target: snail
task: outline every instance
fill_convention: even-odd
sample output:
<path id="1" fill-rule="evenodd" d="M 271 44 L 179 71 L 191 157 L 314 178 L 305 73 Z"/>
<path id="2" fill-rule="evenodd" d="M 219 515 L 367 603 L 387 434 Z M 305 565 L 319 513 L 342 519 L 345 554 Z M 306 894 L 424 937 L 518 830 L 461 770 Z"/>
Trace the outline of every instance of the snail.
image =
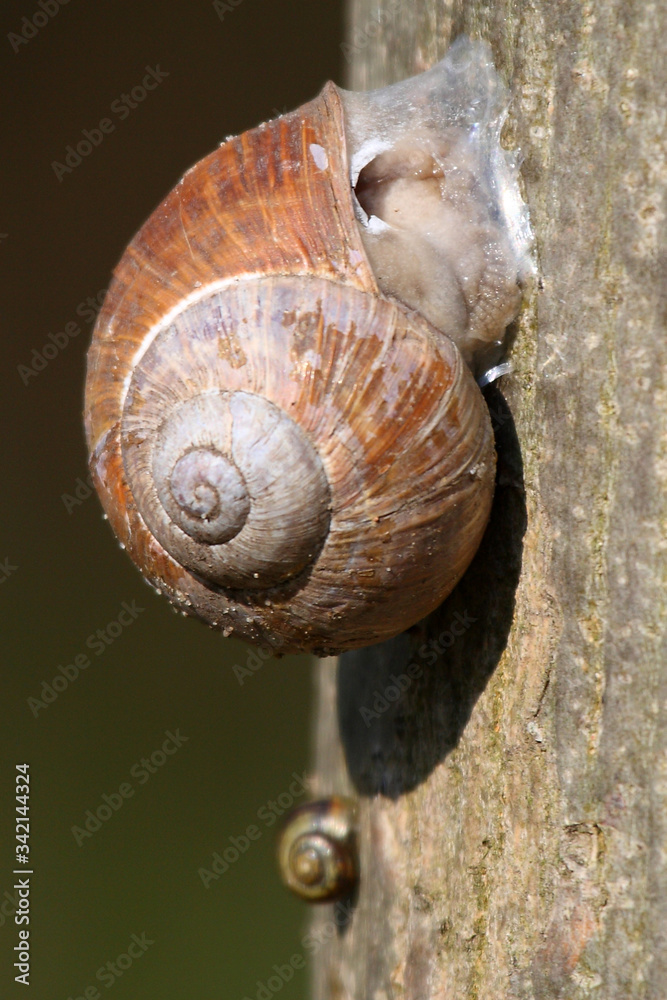
<path id="1" fill-rule="evenodd" d="M 285 885 L 300 898 L 309 902 L 329 902 L 350 894 L 358 881 L 359 871 L 355 825 L 355 806 L 353 801 L 340 795 L 306 803 L 293 810 L 282 829 L 278 842 L 278 867 Z"/>
<path id="2" fill-rule="evenodd" d="M 315 101 L 227 141 L 188 171 L 133 239 L 118 265 L 95 328 L 88 358 L 85 418 L 92 476 L 115 534 L 151 584 L 183 612 L 279 654 L 307 650 L 323 655 L 376 643 L 399 633 L 437 607 L 461 577 L 479 545 L 489 515 L 494 486 L 495 451 L 488 412 L 475 378 L 502 358 L 505 328 L 518 312 L 528 256 L 529 226 L 516 182 L 516 162 L 498 144 L 507 98 L 485 45 L 460 39 L 438 65 L 418 77 L 369 93 L 346 92 L 329 82 Z"/>

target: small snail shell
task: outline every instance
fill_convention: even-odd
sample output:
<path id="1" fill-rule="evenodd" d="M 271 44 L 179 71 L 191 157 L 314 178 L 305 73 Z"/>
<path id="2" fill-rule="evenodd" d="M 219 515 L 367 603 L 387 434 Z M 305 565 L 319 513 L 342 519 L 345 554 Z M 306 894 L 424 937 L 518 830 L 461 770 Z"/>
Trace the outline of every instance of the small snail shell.
<path id="1" fill-rule="evenodd" d="M 466 43 L 423 77 L 365 95 L 349 94 L 328 83 L 319 97 L 298 110 L 229 140 L 188 172 L 134 238 L 119 264 L 97 323 L 88 360 L 86 424 L 92 474 L 113 530 L 148 580 L 180 609 L 223 631 L 281 652 L 311 650 L 324 654 L 380 641 L 407 628 L 438 605 L 462 576 L 481 540 L 492 501 L 495 457 L 488 411 L 464 359 L 473 364 L 475 343 L 492 353 L 519 304 L 520 255 L 502 214 L 509 198 L 498 190 L 498 178 L 513 184 L 510 167 L 499 151 L 493 182 L 486 180 L 488 142 L 478 145 L 478 97 L 470 91 L 481 82 L 497 117 L 500 87 L 485 47 Z M 456 101 L 458 89 L 469 119 L 466 128 Z"/>
<path id="2" fill-rule="evenodd" d="M 278 844 L 278 861 L 280 873 L 287 887 L 302 899 L 311 902 L 328 902 L 349 894 L 355 886 L 359 877 L 357 847 L 355 829 L 355 808 L 352 800 L 338 796 L 307 803 L 293 810 L 281 832 Z"/>

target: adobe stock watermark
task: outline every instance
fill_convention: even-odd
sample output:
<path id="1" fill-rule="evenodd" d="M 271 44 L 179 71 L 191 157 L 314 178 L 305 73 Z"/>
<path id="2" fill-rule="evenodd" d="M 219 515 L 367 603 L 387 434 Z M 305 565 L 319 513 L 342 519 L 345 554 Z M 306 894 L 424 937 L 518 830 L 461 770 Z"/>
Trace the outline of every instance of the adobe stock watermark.
<path id="1" fill-rule="evenodd" d="M 507 409 L 501 410 L 500 407 L 493 407 L 487 403 L 487 406 L 494 430 L 502 428 L 505 423 L 513 419 L 511 412 Z"/>
<path id="2" fill-rule="evenodd" d="M 402 0 L 393 0 L 382 9 L 378 9 L 377 14 L 366 22 L 363 28 L 353 28 L 351 42 L 344 42 L 340 44 L 340 48 L 348 64 L 352 62 L 353 56 L 364 50 L 371 40 L 378 36 L 383 25 L 391 20 L 403 6 Z"/>
<path id="3" fill-rule="evenodd" d="M 306 968 L 306 959 L 303 953 L 295 952 L 285 963 L 273 965 L 269 976 L 264 980 L 256 980 L 256 992 L 251 996 L 247 993 L 241 1000 L 269 1000 L 282 989 L 285 984 L 291 981 L 295 972 Z M 306 934 L 301 940 L 302 949 L 313 957 L 327 941 L 334 937 L 340 927 L 346 924 L 350 917 L 354 906 L 349 901 L 339 900 L 333 905 L 331 918 L 319 926 L 317 931 Z"/>
<path id="4" fill-rule="evenodd" d="M 394 674 L 390 675 L 391 683 L 384 687 L 381 691 L 376 689 L 373 693 L 372 707 L 363 706 L 358 709 L 367 728 L 369 728 L 372 720 L 377 719 L 389 709 L 411 685 L 414 681 L 423 675 L 423 667 L 412 662 L 406 669 L 406 673 Z"/>
<path id="5" fill-rule="evenodd" d="M 382 26 L 392 20 L 401 10 L 406 9 L 403 0 L 391 0 L 386 6 L 378 10 L 377 14 L 366 22 L 363 28 L 355 28 L 352 33 L 352 41 L 340 43 L 340 48 L 348 63 L 351 63 L 354 56 L 365 49 L 369 42 L 380 34 Z M 445 3 L 438 11 L 439 15 L 452 15 L 455 7 L 450 3 Z"/>
<path id="6" fill-rule="evenodd" d="M 92 129 L 82 129 L 82 138 L 65 148 L 64 163 L 57 160 L 52 161 L 51 167 L 60 184 L 66 175 L 72 173 L 95 148 L 100 146 L 106 136 L 116 131 L 116 122 L 109 117 L 103 117 Z M 140 84 L 133 87 L 129 93 L 123 93 L 110 104 L 111 113 L 121 121 L 125 120 L 146 98 L 149 92 L 155 90 L 171 73 L 161 70 L 158 63 L 155 67 L 145 66 L 146 73 Z"/>
<path id="7" fill-rule="evenodd" d="M 61 499 L 68 514 L 71 515 L 76 508 L 80 506 L 95 493 L 92 476 L 90 472 L 84 481 L 81 477 L 77 477 L 72 493 L 65 493 L 61 494 Z"/>
<path id="8" fill-rule="evenodd" d="M 381 690 L 377 689 L 373 692 L 373 699 L 371 704 L 359 708 L 359 712 L 367 728 L 371 725 L 372 720 L 380 718 L 409 688 L 413 682 L 423 675 L 423 666 L 417 663 L 411 662 L 403 673 L 389 675 L 391 682 Z M 431 666 L 437 662 L 439 654 L 443 653 L 478 620 L 466 612 L 462 614 L 456 611 L 448 628 L 444 630 L 436 637 L 421 646 L 418 652 L 419 657 L 425 660 Z"/>
<path id="9" fill-rule="evenodd" d="M 438 636 L 430 640 L 419 648 L 419 656 L 427 661 L 428 665 L 432 666 L 437 662 L 438 656 L 442 654 L 455 643 L 456 639 L 462 636 L 478 619 L 469 615 L 467 611 L 462 613 L 456 611 L 447 629 L 443 630 Z"/>
<path id="10" fill-rule="evenodd" d="M 111 817 L 121 809 L 125 802 L 134 796 L 136 788 L 131 781 L 124 781 L 118 786 L 118 790 L 111 793 L 102 793 L 100 803 L 93 809 L 87 809 L 84 813 L 83 826 L 73 825 L 71 831 L 78 846 L 81 847 L 86 840 L 91 838 Z M 137 787 L 146 784 L 155 773 L 162 768 L 168 759 L 176 753 L 184 743 L 189 741 L 189 737 L 182 734 L 179 728 L 174 732 L 170 730 L 165 731 L 166 738 L 159 747 L 151 753 L 150 757 L 143 757 L 132 766 L 129 771 L 130 777 L 136 780 Z"/>
<path id="11" fill-rule="evenodd" d="M 16 571 L 17 573 L 19 567 L 10 563 L 9 557 L 5 557 L 3 560 L 0 560 L 0 584 L 5 583 Z"/>
<path id="12" fill-rule="evenodd" d="M 33 348 L 31 352 L 31 359 L 29 363 L 17 365 L 17 371 L 24 385 L 28 385 L 32 379 L 36 378 L 82 331 L 81 325 L 75 320 L 69 320 L 60 331 L 48 333 L 46 341 L 39 349 Z M 98 291 L 95 296 L 89 296 L 78 304 L 74 314 L 88 324 L 92 324 L 96 318 L 106 295 L 107 288 Z"/>
<path id="13" fill-rule="evenodd" d="M 40 30 L 44 27 L 59 13 L 60 7 L 68 4 L 71 0 L 38 0 L 37 9 L 30 17 L 24 16 L 21 20 L 20 33 L 11 32 L 7 34 L 8 41 L 15 53 L 19 52 L 22 46 L 26 45 L 32 38 L 36 37 Z"/>
<path id="14" fill-rule="evenodd" d="M 233 664 L 233 670 L 240 686 L 244 684 L 247 679 L 255 675 L 273 655 L 272 650 L 268 647 L 259 647 L 259 648 L 251 650 L 247 657 L 245 666 L 237 663 Z"/>
<path id="15" fill-rule="evenodd" d="M 219 19 L 223 21 L 225 14 L 233 12 L 233 10 L 239 7 L 245 0 L 226 0 L 226 3 L 221 0 L 214 0 L 212 5 Z"/>
<path id="16" fill-rule="evenodd" d="M 79 677 L 80 673 L 91 665 L 93 659 L 85 652 L 80 652 L 74 656 L 70 662 L 64 665 L 58 664 L 56 672 L 50 683 L 43 680 L 38 697 L 30 696 L 27 700 L 27 704 L 34 717 L 38 716 L 40 711 L 45 710 Z M 138 617 L 146 609 L 138 606 L 135 599 L 130 602 L 123 601 L 118 616 L 99 629 L 89 635 L 85 641 L 85 648 L 93 653 L 96 657 L 100 657 Z"/>
<path id="17" fill-rule="evenodd" d="M 1 898 L 0 907 L 0 927 L 1 929 L 10 917 L 13 925 L 15 922 L 14 917 L 18 910 L 19 904 L 19 896 L 18 889 L 15 889 L 14 893 L 10 895 L 9 891 L 5 890 Z"/>
<path id="18" fill-rule="evenodd" d="M 214 852 L 211 859 L 210 868 L 200 867 L 197 873 L 206 889 L 223 874 L 247 852 L 251 844 L 259 840 L 264 832 L 257 824 L 251 823 L 241 833 L 227 838 L 227 845 Z M 307 789 L 306 776 L 295 773 L 291 775 L 293 779 L 288 790 L 278 795 L 276 800 L 270 800 L 258 809 L 256 815 L 265 828 L 271 828 L 283 814 L 292 807 L 296 799 L 301 797 Z"/>
<path id="19" fill-rule="evenodd" d="M 149 947 L 155 944 L 154 940 L 149 938 L 145 932 L 140 935 L 132 933 L 125 951 L 120 953 L 114 960 L 108 961 L 95 972 L 95 979 L 108 989 L 129 970 L 134 963 L 145 954 Z M 75 994 L 70 994 L 66 1000 L 101 1000 L 102 994 L 94 983 L 84 987 Z"/>

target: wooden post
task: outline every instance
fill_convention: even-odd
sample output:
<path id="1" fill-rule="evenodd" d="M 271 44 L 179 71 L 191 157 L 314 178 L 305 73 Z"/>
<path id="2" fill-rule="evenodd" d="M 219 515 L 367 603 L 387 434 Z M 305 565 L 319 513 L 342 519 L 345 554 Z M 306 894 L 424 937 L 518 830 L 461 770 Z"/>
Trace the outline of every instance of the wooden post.
<path id="1" fill-rule="evenodd" d="M 515 94 L 506 131 L 507 144 L 522 149 L 525 189 L 537 238 L 540 276 L 519 321 L 511 374 L 487 395 L 497 433 L 498 483 L 492 520 L 477 559 L 456 591 L 435 615 L 395 641 L 320 664 L 315 793 L 351 792 L 360 799 L 361 883 L 352 907 L 321 907 L 313 917 L 315 1000 L 558 1000 L 663 1000 L 667 993 L 667 679 L 665 559 L 667 548 L 667 281 L 665 276 L 667 157 L 667 5 L 629 0 L 593 3 L 582 0 L 469 0 L 465 3 L 351 0 L 346 52 L 351 89 L 381 85 L 425 69 L 442 56 L 450 39 L 463 32 L 490 41 L 497 66 Z"/>

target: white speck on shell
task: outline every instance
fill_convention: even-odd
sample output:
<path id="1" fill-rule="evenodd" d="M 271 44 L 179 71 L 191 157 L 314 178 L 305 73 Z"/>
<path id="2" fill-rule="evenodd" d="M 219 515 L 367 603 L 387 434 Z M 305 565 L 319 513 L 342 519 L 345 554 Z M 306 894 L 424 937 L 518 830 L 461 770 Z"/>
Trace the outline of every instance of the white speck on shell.
<path id="1" fill-rule="evenodd" d="M 316 143 L 311 143 L 309 149 L 314 162 L 318 169 L 325 171 L 328 167 L 328 156 L 325 149 L 320 145 Z"/>

